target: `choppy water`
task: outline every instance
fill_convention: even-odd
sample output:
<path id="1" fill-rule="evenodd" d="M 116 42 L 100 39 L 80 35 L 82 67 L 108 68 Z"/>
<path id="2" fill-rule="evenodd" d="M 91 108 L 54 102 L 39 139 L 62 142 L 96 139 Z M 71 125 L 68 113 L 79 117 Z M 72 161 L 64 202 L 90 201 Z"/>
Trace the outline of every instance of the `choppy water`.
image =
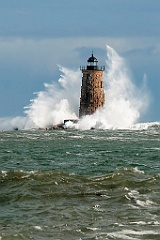
<path id="1" fill-rule="evenodd" d="M 39 239 L 69 240 L 98 239 L 160 239 L 160 126 L 153 126 L 145 130 L 100 130 L 80 131 L 76 130 L 34 131 L 20 131 L 0 132 L 0 240 Z"/>

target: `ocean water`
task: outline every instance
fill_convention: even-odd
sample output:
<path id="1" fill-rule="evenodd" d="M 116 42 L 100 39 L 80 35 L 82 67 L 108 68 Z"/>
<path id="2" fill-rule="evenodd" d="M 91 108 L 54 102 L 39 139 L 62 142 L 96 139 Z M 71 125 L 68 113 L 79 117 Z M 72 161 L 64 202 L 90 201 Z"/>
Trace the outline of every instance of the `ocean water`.
<path id="1" fill-rule="evenodd" d="M 145 128 L 120 130 L 106 130 L 98 129 L 85 131 L 73 129 L 46 131 L 35 130 L 5 131 L 0 131 L 0 240 L 21 240 L 25 239 L 44 240 L 52 239 L 57 240 L 122 239 L 160 239 L 160 124 L 152 124 Z"/>
<path id="2" fill-rule="evenodd" d="M 50 84 L 44 83 L 44 91 L 39 92 L 25 109 L 25 115 L 12 118 L 0 118 L 0 240 L 26 240 L 30 239 L 37 240 L 61 240 L 136 239 L 160 239 L 160 123 L 139 123 L 149 106 L 150 98 L 146 85 L 142 82 L 136 88 L 125 60 L 121 57 L 111 47 L 106 46 L 107 53 L 106 68 L 104 73 L 105 97 L 105 104 L 92 115 L 83 117 L 77 124 L 66 122 L 65 129 L 49 131 L 42 131 L 37 129 L 45 128 L 62 123 L 66 119 L 78 119 L 78 114 L 81 83 L 81 70 L 72 70 L 64 67 L 60 67 L 61 74 L 59 79 Z M 19 129 L 17 132 L 12 129 Z"/>

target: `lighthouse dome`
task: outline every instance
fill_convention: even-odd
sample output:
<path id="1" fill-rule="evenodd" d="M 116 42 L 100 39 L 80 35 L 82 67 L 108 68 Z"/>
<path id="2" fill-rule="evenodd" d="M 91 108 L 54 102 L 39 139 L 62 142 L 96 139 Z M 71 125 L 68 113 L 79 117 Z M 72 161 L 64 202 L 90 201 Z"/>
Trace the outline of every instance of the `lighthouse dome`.
<path id="1" fill-rule="evenodd" d="M 96 59 L 93 55 L 93 52 L 90 58 L 89 57 L 87 61 L 90 62 L 98 62 L 97 57 Z"/>

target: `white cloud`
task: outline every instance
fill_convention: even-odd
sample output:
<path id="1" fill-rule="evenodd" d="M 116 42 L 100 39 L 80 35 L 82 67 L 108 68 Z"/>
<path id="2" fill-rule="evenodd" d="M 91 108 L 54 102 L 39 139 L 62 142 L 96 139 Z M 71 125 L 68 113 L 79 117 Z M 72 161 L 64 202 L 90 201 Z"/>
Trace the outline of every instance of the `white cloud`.
<path id="1" fill-rule="evenodd" d="M 18 71 L 23 71 L 24 69 L 32 75 L 47 75 L 53 76 L 57 73 L 58 69 L 57 64 L 67 67 L 77 69 L 81 65 L 86 64 L 86 60 L 82 59 L 80 53 L 81 49 L 101 49 L 104 53 L 104 59 L 100 62 L 105 64 L 105 50 L 106 44 L 110 46 L 115 49 L 118 53 L 126 58 L 131 61 L 131 64 L 138 64 L 142 67 L 146 62 L 154 64 L 159 58 L 160 47 L 160 43 L 158 38 L 110 38 L 100 37 L 94 38 L 82 37 L 76 38 L 50 38 L 36 39 L 14 38 L 0 38 L 0 60 L 8 69 L 13 68 Z M 152 47 L 152 55 L 147 53 Z M 95 55 L 98 57 L 98 60 L 101 60 L 99 56 Z"/>
<path id="2" fill-rule="evenodd" d="M 77 48 L 81 49 L 82 48 L 87 49 L 101 49 L 105 52 L 107 44 L 116 50 L 120 55 L 125 57 L 130 63 L 131 71 L 133 66 L 140 71 L 141 76 L 139 78 L 143 79 L 143 74 L 150 72 L 149 80 L 151 85 L 157 85 L 156 81 L 159 82 L 159 68 L 157 64 L 159 61 L 160 43 L 159 38 L 114 38 L 98 37 L 94 38 L 90 37 L 78 37 L 76 38 L 47 38 L 37 39 L 15 38 L 0 38 L 0 62 L 2 63 L 0 67 L 1 74 L 0 78 L 1 90 L 4 93 L 2 81 L 6 80 L 4 74 L 4 79 L 2 79 L 2 74 L 6 70 L 9 84 L 14 81 L 14 94 L 19 93 L 20 84 L 16 89 L 16 81 L 20 82 L 25 81 L 24 87 L 25 86 L 29 88 L 35 79 L 37 79 L 35 84 L 38 84 L 39 79 L 43 80 L 43 74 L 45 77 L 44 82 L 49 82 L 49 79 L 53 79 L 52 77 L 57 74 L 58 70 L 57 64 L 74 69 L 78 69 L 80 65 L 87 64 L 86 60 L 82 59 Z M 152 54 L 146 54 L 151 45 L 153 50 Z M 24 72 L 30 73 L 30 78 L 26 79 L 27 76 L 24 76 Z M 157 76 L 152 77 L 156 72 Z M 38 89 L 37 88 L 34 84 L 34 89 Z M 26 92 L 26 97 L 27 99 L 28 92 Z M 127 53 L 132 53 L 132 56 Z M 96 56 L 100 61 L 99 56 Z M 54 79 L 56 82 L 59 79 Z"/>
<path id="3" fill-rule="evenodd" d="M 143 49 L 150 45 L 154 46 L 155 44 L 157 50 L 160 51 L 160 47 L 159 38 L 118 38 L 96 37 L 78 37 L 76 38 L 49 38 L 35 39 L 29 38 L 31 39 L 21 38 L 0 38 L 0 57 L 9 57 L 17 59 L 25 58 L 27 62 L 27 60 L 32 62 L 37 61 L 39 62 L 43 60 L 44 63 L 53 60 L 60 64 L 64 61 L 69 63 L 73 61 L 78 57 L 76 52 L 73 50 L 78 47 L 99 48 L 105 49 L 106 44 L 111 46 L 119 52 L 130 51 L 138 48 Z"/>

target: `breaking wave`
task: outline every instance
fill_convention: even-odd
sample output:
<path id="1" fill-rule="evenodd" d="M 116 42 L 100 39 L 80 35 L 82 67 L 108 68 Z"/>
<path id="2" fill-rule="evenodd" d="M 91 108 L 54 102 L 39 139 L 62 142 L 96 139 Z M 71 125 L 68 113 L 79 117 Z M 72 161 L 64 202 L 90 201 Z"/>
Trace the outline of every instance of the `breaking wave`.
<path id="1" fill-rule="evenodd" d="M 67 122 L 65 126 L 67 128 L 72 128 L 86 130 L 93 128 L 100 129 L 124 129 L 129 128 L 136 124 L 140 118 L 141 114 L 148 108 L 149 98 L 147 92 L 142 85 L 141 89 L 137 88 L 132 81 L 129 70 L 126 65 L 125 60 L 116 53 L 111 47 L 107 46 L 107 51 L 106 70 L 104 73 L 105 97 L 105 103 L 103 107 L 99 109 L 92 115 L 85 116 L 76 123 L 71 122 Z M 0 130 L 20 129 L 43 128 L 48 128 L 48 127 L 63 123 L 64 119 L 78 119 L 79 104 L 81 84 L 81 73 L 79 69 L 75 71 L 64 67 L 58 66 L 61 73 L 58 83 L 54 82 L 51 84 L 44 83 L 45 90 L 37 93 L 35 98 L 31 101 L 29 106 L 25 107 L 25 111 L 26 117 L 18 117 L 11 119 L 0 119 Z M 144 124 L 146 129 L 147 124 Z"/>

